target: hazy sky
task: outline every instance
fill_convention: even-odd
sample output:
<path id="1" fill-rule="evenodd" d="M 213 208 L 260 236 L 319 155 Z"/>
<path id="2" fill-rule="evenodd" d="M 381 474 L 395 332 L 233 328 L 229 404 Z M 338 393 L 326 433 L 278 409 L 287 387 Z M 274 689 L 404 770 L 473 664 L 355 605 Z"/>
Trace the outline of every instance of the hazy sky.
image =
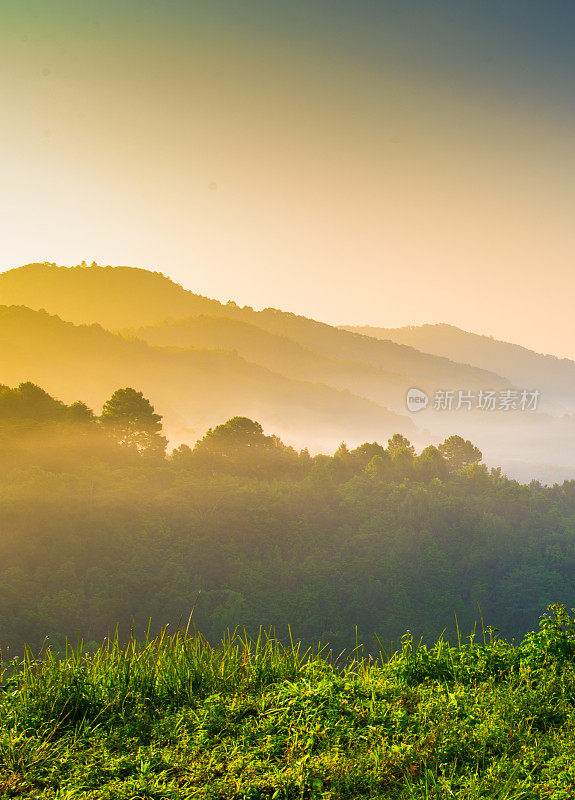
<path id="1" fill-rule="evenodd" d="M 331 322 L 392 326 L 442 321 L 575 358 L 573 307 L 575 292 L 575 3 L 570 0 L 281 0 L 0 0 L 0 270 L 43 259 L 69 265 L 83 261 L 157 268 L 198 293 L 259 307 L 276 306 Z"/>

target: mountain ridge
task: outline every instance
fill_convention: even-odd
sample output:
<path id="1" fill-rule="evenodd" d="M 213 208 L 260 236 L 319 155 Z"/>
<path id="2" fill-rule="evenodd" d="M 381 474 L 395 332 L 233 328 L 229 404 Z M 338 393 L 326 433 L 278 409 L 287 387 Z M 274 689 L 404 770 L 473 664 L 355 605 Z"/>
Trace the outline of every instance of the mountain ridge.
<path id="1" fill-rule="evenodd" d="M 440 355 L 481 368 L 489 364 L 493 370 L 502 375 L 516 385 L 526 388 L 538 388 L 544 397 L 555 402 L 555 413 L 575 413 L 575 398 L 573 390 L 575 386 L 575 360 L 537 352 L 523 346 L 481 334 L 472 333 L 446 323 L 396 328 L 379 328 L 371 326 L 339 326 L 344 330 L 363 333 L 379 340 L 405 344 L 434 355 Z"/>
<path id="2" fill-rule="evenodd" d="M 96 322 L 111 330 L 136 329 L 197 316 L 223 317 L 248 323 L 272 335 L 283 336 L 321 356 L 344 361 L 358 362 L 394 375 L 404 375 L 404 390 L 415 381 L 433 381 L 428 390 L 447 388 L 446 383 L 459 384 L 464 377 L 469 389 L 492 384 L 494 389 L 508 387 L 510 382 L 489 370 L 473 368 L 462 370 L 461 366 L 447 358 L 424 354 L 414 348 L 398 344 L 383 344 L 372 338 L 346 332 L 322 322 L 288 312 L 270 308 L 255 312 L 250 306 L 240 307 L 232 301 L 224 304 L 185 289 L 161 273 L 130 267 L 102 267 L 98 266 L 60 267 L 46 263 L 26 265 L 0 274 L 0 304 L 24 305 L 34 309 L 42 308 L 76 324 Z"/>
<path id="3" fill-rule="evenodd" d="M 0 306 L 0 383 L 13 384 L 29 380 L 42 386 L 51 393 L 69 402 L 81 395 L 96 409 L 120 386 L 131 385 L 145 392 L 165 418 L 170 436 L 177 441 L 193 441 L 209 427 L 235 415 L 251 416 L 269 427 L 274 427 L 291 442 L 300 440 L 304 429 L 314 431 L 317 445 L 334 436 L 346 436 L 350 441 L 365 440 L 373 431 L 383 437 L 399 430 L 412 434 L 417 430 L 412 421 L 362 397 L 321 384 L 293 380 L 225 351 L 152 346 L 142 340 L 125 338 L 95 323 L 80 326 L 44 311 L 32 310 L 24 306 Z"/>
<path id="4" fill-rule="evenodd" d="M 407 344 L 381 340 L 277 309 L 254 310 L 231 301 L 226 304 L 190 292 L 161 274 L 130 267 L 56 267 L 50 264 L 35 264 L 0 274 L 0 303 L 17 300 L 20 306 L 36 305 L 78 326 L 95 323 L 118 338 L 101 347 L 112 349 L 116 386 L 110 386 L 109 375 L 95 342 L 79 356 L 80 370 L 68 362 L 62 368 L 75 390 L 72 398 L 86 395 L 81 383 L 91 385 L 95 401 L 102 402 L 102 385 L 93 387 L 94 377 L 83 362 L 93 363 L 111 391 L 129 380 L 138 389 L 145 391 L 169 424 L 171 440 L 191 441 L 228 417 L 239 415 L 256 419 L 290 443 L 311 444 L 317 450 L 332 450 L 344 438 L 349 444 L 385 439 L 390 432 L 403 432 L 425 446 L 455 433 L 476 442 L 492 464 L 500 461 L 504 453 L 526 461 L 531 456 L 547 464 L 566 460 L 565 445 L 575 439 L 575 422 L 569 418 L 556 421 L 547 414 L 488 413 L 477 410 L 441 412 L 431 402 L 426 410 L 407 416 L 406 392 L 411 386 L 424 390 L 431 399 L 439 390 L 498 390 L 524 388 L 492 371 L 421 351 Z M 52 353 L 52 376 L 34 352 L 49 348 L 43 332 L 24 354 L 11 374 L 10 383 L 33 378 L 31 368 L 40 383 L 56 394 L 54 375 L 82 335 L 77 330 L 56 356 Z M 20 333 L 12 331 L 12 342 L 5 340 L 4 350 L 19 346 Z M 137 338 L 130 351 L 127 335 Z"/>

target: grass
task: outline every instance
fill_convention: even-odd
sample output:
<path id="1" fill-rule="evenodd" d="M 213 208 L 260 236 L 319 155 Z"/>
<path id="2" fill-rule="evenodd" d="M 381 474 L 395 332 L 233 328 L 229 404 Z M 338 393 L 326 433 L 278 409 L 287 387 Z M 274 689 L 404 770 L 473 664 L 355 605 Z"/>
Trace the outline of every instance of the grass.
<path id="1" fill-rule="evenodd" d="M 445 798 L 514 800 L 537 798 L 572 800 L 575 796 L 575 622 L 563 606 L 553 606 L 542 619 L 540 628 L 514 647 L 489 633 L 478 644 L 472 637 L 454 647 L 441 640 L 432 648 L 415 645 L 408 634 L 392 657 L 364 658 L 360 647 L 344 662 L 325 649 L 302 652 L 297 645 L 284 646 L 264 632 L 255 640 L 234 633 L 213 649 L 201 636 L 179 632 L 121 646 L 116 638 L 89 655 L 78 646 L 59 659 L 46 647 L 40 656 L 3 663 L 0 699 L 0 797 L 121 799 L 126 798 L 235 798 L 390 798 L 422 800 Z"/>

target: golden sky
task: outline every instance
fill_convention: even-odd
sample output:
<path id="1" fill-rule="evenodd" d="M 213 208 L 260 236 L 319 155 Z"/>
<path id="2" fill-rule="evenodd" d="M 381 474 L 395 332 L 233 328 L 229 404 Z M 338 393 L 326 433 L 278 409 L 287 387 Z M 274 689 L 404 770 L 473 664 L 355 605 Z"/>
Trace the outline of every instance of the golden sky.
<path id="1" fill-rule="evenodd" d="M 156 268 L 198 293 L 255 307 L 276 306 L 334 323 L 394 326 L 441 321 L 575 359 L 572 312 L 575 289 L 575 161 L 572 57 L 566 52 L 564 30 L 575 18 L 560 2 L 514 4 L 529 12 L 518 29 L 513 16 L 474 18 L 471 4 L 444 2 L 306 2 L 148 2 L 6 0 L 0 7 L 0 270 L 43 259 L 69 265 L 84 261 Z"/>

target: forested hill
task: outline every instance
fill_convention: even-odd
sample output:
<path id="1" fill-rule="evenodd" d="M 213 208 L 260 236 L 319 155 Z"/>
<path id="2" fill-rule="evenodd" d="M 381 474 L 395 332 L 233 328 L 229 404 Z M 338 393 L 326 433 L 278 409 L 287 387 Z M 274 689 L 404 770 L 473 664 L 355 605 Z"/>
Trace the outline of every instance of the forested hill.
<path id="1" fill-rule="evenodd" d="M 128 267 L 59 267 L 54 264 L 35 263 L 0 273 L 0 303 L 6 305 L 25 305 L 33 309 L 44 309 L 74 323 L 99 323 L 108 328 L 115 329 L 148 324 L 169 316 L 177 318 L 196 313 L 217 313 L 221 307 L 220 303 L 190 292 L 158 272 Z"/>
<path id="2" fill-rule="evenodd" d="M 334 448 L 343 437 L 351 444 L 386 437 L 395 429 L 406 433 L 422 446 L 443 439 L 453 431 L 478 443 L 490 464 L 518 464 L 517 474 L 539 477 L 570 474 L 575 443 L 575 418 L 564 414 L 570 373 L 566 363 L 561 385 L 542 370 L 531 375 L 519 357 L 516 372 L 506 369 L 513 356 L 494 361 L 492 371 L 486 350 L 480 366 L 465 364 L 403 344 L 347 331 L 310 319 L 274 309 L 258 311 L 229 302 L 224 304 L 190 292 L 159 273 L 127 267 L 82 266 L 67 268 L 39 263 L 0 273 L 0 303 L 18 304 L 60 316 L 61 328 L 50 322 L 41 333 L 37 323 L 28 323 L 39 339 L 34 343 L 22 325 L 4 325 L 0 362 L 6 382 L 36 381 L 68 400 L 81 394 L 95 407 L 121 378 L 141 387 L 163 409 L 167 433 L 174 440 L 191 441 L 224 416 L 245 415 L 257 418 L 295 446 L 309 446 L 315 451 Z M 539 405 L 533 413 L 479 410 L 476 402 L 481 392 L 515 392 L 518 397 L 523 389 L 540 391 Z M 415 417 L 406 411 L 406 392 L 414 386 L 433 398 L 437 392 L 453 392 L 456 407 L 458 390 L 476 399 L 469 409 L 445 411 L 431 403 Z M 103 329 L 81 329 L 82 324 L 100 325 L 117 338 L 105 338 Z M 64 321 L 74 323 L 63 339 Z M 501 377 L 498 366 L 507 370 Z"/>
<path id="3" fill-rule="evenodd" d="M 218 347 L 237 352 L 248 360 L 279 371 L 293 379 L 318 380 L 340 389 L 345 389 L 404 413 L 406 392 L 412 385 L 426 385 L 430 390 L 459 381 L 458 385 L 478 386 L 483 379 L 501 387 L 506 384 L 499 377 L 467 368 L 442 359 L 430 361 L 411 348 L 399 348 L 362 337 L 340 340 L 334 328 L 328 325 L 274 310 L 256 312 L 223 307 L 227 315 L 189 317 L 179 320 L 165 320 L 156 324 L 123 331 L 127 335 L 134 335 L 152 344 L 185 347 Z"/>
<path id="4" fill-rule="evenodd" d="M 99 408 L 113 389 L 126 383 L 139 386 L 163 411 L 167 433 L 177 441 L 193 441 L 218 421 L 239 414 L 257 418 L 294 442 L 311 442 L 317 447 L 342 437 L 355 441 L 378 435 L 385 438 L 398 430 L 408 434 L 416 430 L 410 419 L 393 413 L 367 399 L 320 384 L 291 379 L 228 352 L 213 350 L 154 347 L 140 340 L 123 338 L 96 325 L 74 325 L 44 311 L 33 311 L 25 307 L 0 307 L 0 374 L 4 383 L 12 384 L 32 380 L 69 402 L 81 395 L 91 406 Z"/>
<path id="5" fill-rule="evenodd" d="M 444 358 L 424 354 L 412 348 L 351 333 L 311 319 L 275 309 L 268 309 L 258 312 L 247 306 L 240 308 L 233 301 L 223 304 L 188 291 L 159 273 L 135 268 L 98 266 L 65 268 L 49 264 L 34 264 L 0 273 L 0 305 L 24 305 L 34 309 L 44 309 L 74 323 L 98 323 L 107 328 L 116 330 L 154 325 L 165 320 L 178 321 L 171 338 L 164 329 L 162 343 L 183 346 L 196 346 L 192 329 L 185 330 L 179 320 L 201 316 L 231 319 L 249 324 L 270 334 L 284 337 L 324 357 L 367 365 L 387 373 L 399 374 L 412 381 L 424 380 L 434 386 L 443 384 L 475 387 L 488 384 L 496 388 L 508 386 L 508 381 L 487 371 L 456 364 Z M 137 335 L 154 336 L 154 330 L 144 327 Z M 281 361 L 276 368 L 281 372 Z"/>
<path id="6" fill-rule="evenodd" d="M 193 448 L 182 446 L 166 457 L 159 413 L 136 388 L 119 389 L 109 397 L 100 416 L 80 403 L 66 406 L 30 383 L 14 388 L 0 387 L 0 646 L 40 645 L 47 633 L 58 644 L 65 635 L 99 641 L 119 623 L 121 637 L 128 634 L 133 619 L 140 634 L 152 618 L 154 629 L 187 617 L 197 598 L 194 618 L 199 629 L 216 640 L 226 628 L 245 625 L 251 632 L 274 625 L 281 638 L 291 633 L 309 644 L 321 639 L 335 648 L 353 646 L 356 625 L 360 640 L 375 646 L 374 632 L 385 642 L 396 641 L 406 630 L 433 640 L 458 617 L 462 631 L 469 631 L 482 612 L 485 624 L 497 624 L 506 636 L 519 636 L 536 625 L 541 608 L 554 601 L 570 602 L 575 592 L 575 481 L 551 488 L 521 485 L 482 465 L 481 454 L 473 444 L 456 436 L 419 453 L 402 435 L 315 457 L 288 447 L 253 420 L 237 417 L 214 427 Z"/>

